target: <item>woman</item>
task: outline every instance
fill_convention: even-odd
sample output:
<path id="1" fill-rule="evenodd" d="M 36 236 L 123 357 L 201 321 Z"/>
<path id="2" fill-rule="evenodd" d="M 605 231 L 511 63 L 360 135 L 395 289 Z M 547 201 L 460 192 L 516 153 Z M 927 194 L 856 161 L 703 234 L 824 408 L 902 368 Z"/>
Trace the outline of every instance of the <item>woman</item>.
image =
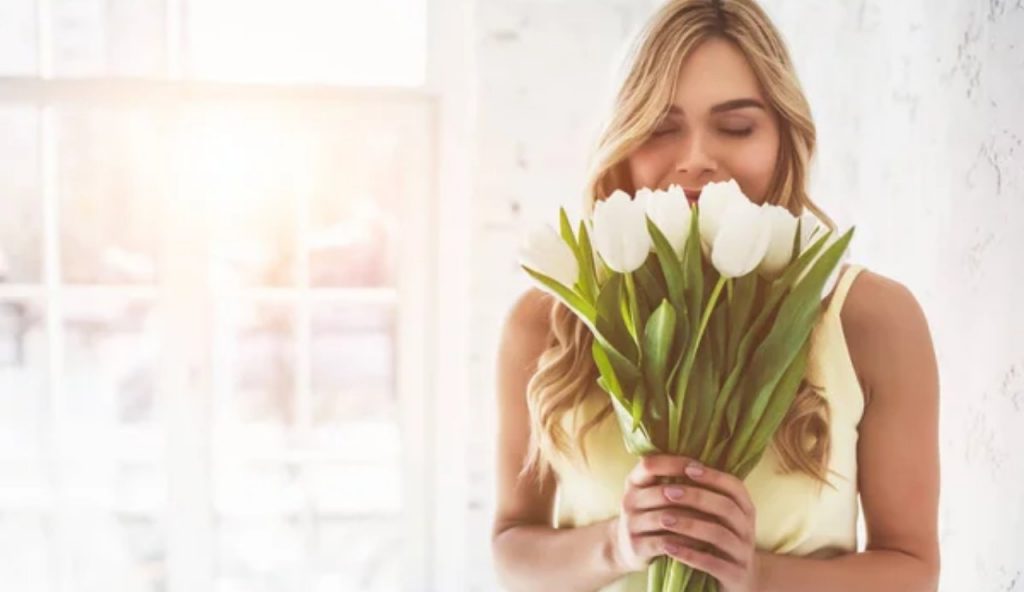
<path id="1" fill-rule="evenodd" d="M 499 354 L 499 408 L 498 501 L 493 534 L 493 552 L 500 579 L 509 590 L 645 590 L 645 566 L 663 553 L 714 575 L 725 592 L 922 591 L 937 589 L 940 556 L 937 539 L 938 461 L 938 374 L 928 324 L 916 299 L 902 284 L 853 264 L 845 264 L 814 328 L 807 373 L 798 395 L 771 446 L 745 481 L 706 467 L 691 488 L 659 485 L 658 476 L 681 476 L 691 460 L 670 454 L 639 458 L 626 453 L 608 398 L 596 385 L 588 330 L 563 306 L 536 289 L 521 296 L 505 320 Z M 835 230 L 835 224 L 810 200 L 805 187 L 815 144 L 815 126 L 783 41 L 763 11 L 753 0 L 674 0 L 663 5 L 640 35 L 594 161 L 585 210 L 617 189 L 662 188 L 679 183 L 693 200 L 706 183 L 734 179 L 753 201 L 779 204 L 797 215 L 809 210 Z M 857 552 L 858 493 L 866 516 L 866 551 Z M 695 550 L 697 540 L 712 544 L 709 553 Z"/>

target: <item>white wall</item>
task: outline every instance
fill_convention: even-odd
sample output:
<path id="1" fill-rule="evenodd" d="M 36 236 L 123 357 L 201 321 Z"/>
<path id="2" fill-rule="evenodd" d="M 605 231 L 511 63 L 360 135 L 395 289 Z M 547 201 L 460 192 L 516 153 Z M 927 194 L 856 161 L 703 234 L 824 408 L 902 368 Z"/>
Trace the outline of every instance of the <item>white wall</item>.
<path id="1" fill-rule="evenodd" d="M 852 259 L 907 285 L 922 303 L 930 323 L 941 368 L 942 507 L 940 521 L 943 556 L 942 590 L 1024 591 L 1024 421 L 1024 343 L 1015 337 L 1024 335 L 1022 264 L 1012 256 L 1024 250 L 1024 66 L 1024 4 L 1020 1 L 868 0 L 816 3 L 812 14 L 804 0 L 763 0 L 787 40 L 818 124 L 819 146 L 811 193 L 841 225 L 858 225 Z M 493 510 L 494 359 L 501 317 L 528 282 L 515 263 L 515 250 L 525 229 L 538 221 L 550 221 L 559 204 L 577 212 L 584 162 L 614 55 L 656 2 L 597 0 L 530 1 L 476 0 L 477 128 L 473 242 L 471 363 L 470 458 L 469 585 L 476 590 L 496 589 L 488 562 L 490 521 Z"/>

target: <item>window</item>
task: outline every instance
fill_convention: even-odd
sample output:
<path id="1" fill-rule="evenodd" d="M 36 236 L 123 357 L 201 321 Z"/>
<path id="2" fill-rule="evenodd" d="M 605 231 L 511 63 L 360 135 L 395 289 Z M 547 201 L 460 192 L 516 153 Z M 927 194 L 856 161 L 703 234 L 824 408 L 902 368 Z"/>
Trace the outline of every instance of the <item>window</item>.
<path id="1" fill-rule="evenodd" d="M 0 3 L 0 341 L 0 582 L 9 590 L 149 590 L 190 591 L 401 590 L 426 571 L 423 464 L 422 391 L 423 291 L 402 266 L 424 256 L 432 199 L 435 105 L 425 89 L 426 11 L 424 0 L 388 0 L 375 3 L 265 0 L 11 0 Z"/>

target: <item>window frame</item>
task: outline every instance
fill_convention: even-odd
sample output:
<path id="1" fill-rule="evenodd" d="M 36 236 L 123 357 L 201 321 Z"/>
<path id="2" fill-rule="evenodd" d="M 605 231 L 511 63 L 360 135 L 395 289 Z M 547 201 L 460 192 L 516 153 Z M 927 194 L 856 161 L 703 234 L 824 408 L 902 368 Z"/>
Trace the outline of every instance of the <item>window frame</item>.
<path id="1" fill-rule="evenodd" d="M 213 383 L 212 324 L 194 322 L 214 314 L 209 282 L 198 270 L 205 242 L 193 241 L 193 250 L 163 249 L 160 254 L 161 275 L 155 285 L 86 285 L 62 283 L 60 269 L 60 220 L 55 119 L 56 109 L 64 105 L 171 104 L 199 100 L 380 105 L 386 103 L 416 106 L 429 118 L 429 199 L 411 202 L 405 227 L 398 261 L 415 263 L 399 269 L 395 290 L 318 288 L 308 286 L 308 258 L 300 257 L 300 284 L 292 288 L 253 288 L 248 295 L 258 302 L 297 301 L 297 402 L 300 407 L 309 405 L 309 322 L 312 303 L 387 302 L 399 310 L 396 379 L 403 447 L 404 520 L 410 533 L 405 561 L 408 590 L 419 589 L 425 581 L 442 590 L 466 581 L 466 510 L 470 495 L 464 451 L 468 378 L 465 367 L 470 329 L 466 313 L 470 304 L 466 259 L 471 252 L 471 173 L 465 156 L 471 148 L 472 122 L 464 121 L 472 93 L 468 86 L 472 64 L 466 49 L 473 39 L 463 24 L 470 8 L 455 0 L 427 1 L 428 52 L 426 85 L 419 88 L 360 88 L 333 86 L 251 84 L 185 80 L 181 78 L 181 0 L 167 0 L 167 79 L 53 78 L 47 0 L 37 0 L 37 77 L 0 77 L 0 105 L 32 106 L 38 111 L 39 189 L 42 212 L 42 272 L 39 283 L 0 283 L 0 301 L 34 300 L 44 306 L 48 374 L 44 405 L 50 423 L 61 422 L 65 299 L 83 297 L 150 300 L 164 319 L 161 341 L 167 347 L 157 366 L 157 403 L 168 438 L 164 460 L 169 484 L 165 518 L 167 587 L 171 592 L 213 589 L 215 547 L 212 472 Z M 55 526 L 54 566 L 59 590 L 74 589 L 66 555 L 70 528 L 62 516 L 59 490 L 51 492 L 47 513 Z M 169 211 L 167 236 L 193 236 L 189 215 L 180 206 Z M 55 442 L 47 441 L 43 450 L 52 450 Z M 438 254 L 462 254 L 446 260 Z M 172 437 L 187 432 L 191 438 Z"/>

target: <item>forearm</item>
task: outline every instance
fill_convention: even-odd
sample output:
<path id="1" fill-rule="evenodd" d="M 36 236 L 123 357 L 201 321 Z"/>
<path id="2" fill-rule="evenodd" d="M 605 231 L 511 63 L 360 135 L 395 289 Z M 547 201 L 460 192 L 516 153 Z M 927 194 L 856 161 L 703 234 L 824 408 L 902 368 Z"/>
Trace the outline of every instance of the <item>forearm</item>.
<path id="1" fill-rule="evenodd" d="M 505 589 L 511 592 L 550 590 L 581 591 L 592 592 L 625 575 L 616 565 L 611 548 L 610 521 L 601 521 L 589 525 L 573 528 L 555 528 L 539 525 L 522 525 L 509 528 L 498 535 L 493 542 L 494 560 L 500 581 Z"/>
<path id="2" fill-rule="evenodd" d="M 869 550 L 858 553 L 851 553 L 828 559 L 781 555 L 758 551 L 760 566 L 760 592 L 821 592 L 826 581 L 829 592 L 861 592 L 868 589 L 874 592 L 935 592 L 938 587 L 938 562 L 930 562 L 903 552 L 890 550 Z"/>

